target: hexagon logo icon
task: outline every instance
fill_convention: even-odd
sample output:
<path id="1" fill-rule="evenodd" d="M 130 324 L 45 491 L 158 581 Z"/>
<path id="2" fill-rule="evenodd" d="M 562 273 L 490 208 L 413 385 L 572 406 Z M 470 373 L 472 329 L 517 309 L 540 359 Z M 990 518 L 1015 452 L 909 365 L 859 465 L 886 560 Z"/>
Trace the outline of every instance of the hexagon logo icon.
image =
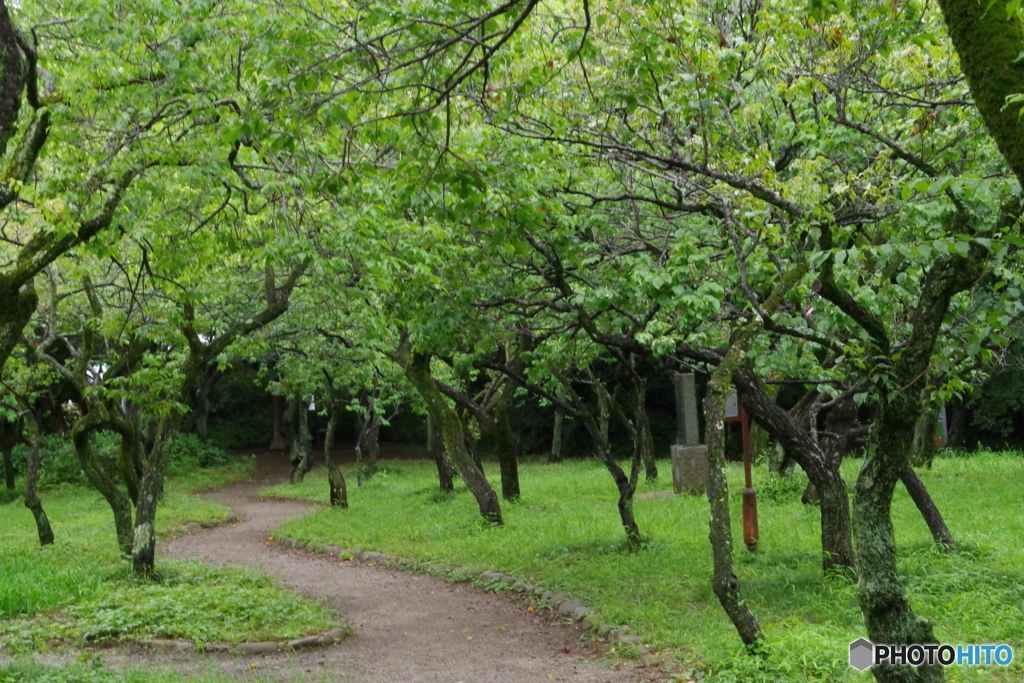
<path id="1" fill-rule="evenodd" d="M 864 671 L 872 666 L 873 662 L 873 651 L 874 647 L 872 643 L 864 638 L 860 638 L 850 643 L 849 650 L 849 665 L 859 671 Z"/>

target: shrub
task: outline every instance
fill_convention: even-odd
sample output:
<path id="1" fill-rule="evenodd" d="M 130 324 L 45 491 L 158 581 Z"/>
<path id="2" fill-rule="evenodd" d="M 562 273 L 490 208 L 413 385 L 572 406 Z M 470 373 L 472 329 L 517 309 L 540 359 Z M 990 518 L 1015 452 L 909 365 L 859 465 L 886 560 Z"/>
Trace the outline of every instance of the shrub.
<path id="1" fill-rule="evenodd" d="M 197 469 L 217 466 L 225 464 L 228 458 L 226 451 L 214 444 L 200 439 L 195 434 L 180 434 L 171 448 L 169 468 L 169 474 L 183 474 Z"/>

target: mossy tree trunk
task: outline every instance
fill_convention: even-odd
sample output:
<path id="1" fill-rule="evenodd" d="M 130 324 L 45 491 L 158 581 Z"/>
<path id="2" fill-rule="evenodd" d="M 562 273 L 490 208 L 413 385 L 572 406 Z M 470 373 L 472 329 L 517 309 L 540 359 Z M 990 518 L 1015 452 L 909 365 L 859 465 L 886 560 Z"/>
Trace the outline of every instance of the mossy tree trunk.
<path id="1" fill-rule="evenodd" d="M 1006 162 L 1020 183 L 1024 186 L 1024 119 L 1020 117 L 1021 103 L 1007 105 L 1007 98 L 1024 93 L 1024 64 L 1018 58 L 1024 47 L 1024 29 L 1017 13 L 1007 18 L 1005 3 L 992 4 L 975 0 L 940 0 L 939 5 L 976 107 Z"/>
<path id="2" fill-rule="evenodd" d="M 27 434 L 28 454 L 26 469 L 26 480 L 24 496 L 24 504 L 32 513 L 36 524 L 39 541 L 41 546 L 53 544 L 54 540 L 54 535 L 50 524 L 37 493 L 37 486 L 40 456 L 40 431 L 38 422 L 32 409 L 25 405 L 25 426 Z"/>
<path id="3" fill-rule="evenodd" d="M 498 497 L 486 478 L 474 462 L 466 446 L 464 427 L 457 414 L 434 383 L 430 368 L 431 354 L 412 352 L 405 360 L 404 364 L 406 376 L 424 400 L 431 416 L 440 428 L 445 448 L 453 466 L 475 497 L 482 517 L 491 524 L 499 525 L 503 523 Z"/>
<path id="4" fill-rule="evenodd" d="M 923 277 L 916 307 L 911 316 L 911 336 L 895 354 L 882 319 L 837 285 L 832 273 L 833 259 L 826 259 L 819 274 L 820 294 L 853 319 L 869 334 L 877 358 L 885 359 L 877 370 L 880 378 L 875 387 L 880 406 L 869 436 L 868 451 L 855 485 L 853 529 L 857 550 L 858 598 L 871 642 L 903 645 L 935 642 L 931 621 L 915 615 L 897 569 L 897 553 L 890 511 L 894 487 L 910 466 L 913 430 L 923 409 L 921 394 L 940 330 L 953 296 L 972 287 L 984 274 L 988 250 L 972 242 L 969 256 L 945 256 L 936 260 Z M 872 668 L 876 679 L 883 683 L 930 683 L 944 680 L 943 668 L 936 666 L 889 666 Z M 1000 222 L 1005 224 L 1020 212 L 1020 204 L 1013 200 L 1002 207 Z M 968 232 L 971 228 L 968 216 L 958 213 L 952 217 L 951 231 Z M 831 235 L 823 230 L 822 248 L 831 249 Z"/>

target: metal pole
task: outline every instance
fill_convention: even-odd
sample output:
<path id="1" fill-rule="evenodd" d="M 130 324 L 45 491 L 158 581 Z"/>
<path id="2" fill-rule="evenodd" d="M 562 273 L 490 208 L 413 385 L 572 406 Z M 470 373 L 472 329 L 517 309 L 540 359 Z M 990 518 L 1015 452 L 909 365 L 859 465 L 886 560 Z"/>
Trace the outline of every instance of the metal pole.
<path id="1" fill-rule="evenodd" d="M 739 410 L 741 426 L 745 481 L 742 510 L 743 521 L 744 541 L 750 552 L 756 552 L 759 538 L 757 513 L 756 494 L 752 485 L 752 449 L 750 439 L 750 430 L 749 415 L 741 404 Z"/>

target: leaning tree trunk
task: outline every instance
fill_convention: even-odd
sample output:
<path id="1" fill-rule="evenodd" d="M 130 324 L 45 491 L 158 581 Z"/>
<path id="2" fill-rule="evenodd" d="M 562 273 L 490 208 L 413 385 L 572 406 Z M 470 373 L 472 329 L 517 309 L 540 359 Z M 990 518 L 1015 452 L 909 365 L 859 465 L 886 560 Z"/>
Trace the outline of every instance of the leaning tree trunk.
<path id="1" fill-rule="evenodd" d="M 451 463 L 447 457 L 435 422 L 428 412 L 427 419 L 427 442 L 428 455 L 434 459 L 438 472 L 440 491 L 449 493 L 454 491 L 453 470 Z"/>
<path id="2" fill-rule="evenodd" d="M 823 570 L 852 568 L 855 562 L 853 546 L 849 498 L 845 482 L 840 474 L 838 461 L 828 458 L 806 430 L 801 428 L 790 413 L 779 407 L 765 390 L 750 365 L 745 363 L 733 373 L 733 380 L 741 403 L 754 420 L 774 436 L 778 448 L 783 448 L 805 471 L 817 494 L 819 506 Z"/>
<path id="3" fill-rule="evenodd" d="M 611 454 L 607 437 L 607 428 L 610 400 L 604 387 L 598 384 L 596 388 L 602 419 L 595 421 L 589 411 L 584 408 L 582 402 L 566 383 L 563 388 L 576 409 L 576 416 L 581 419 L 593 439 L 596 450 L 595 456 L 600 460 L 612 477 L 618 492 L 617 505 L 622 525 L 626 535 L 627 548 L 631 550 L 639 549 L 642 543 L 642 537 L 635 519 L 633 503 L 639 475 L 640 462 L 635 452 L 630 475 L 626 475 Z"/>
<path id="4" fill-rule="evenodd" d="M 413 353 L 406 367 L 406 376 L 424 399 L 428 410 L 440 428 L 446 450 L 455 469 L 476 498 L 481 516 L 490 523 L 496 525 L 503 524 L 498 496 L 482 472 L 475 464 L 466 447 L 464 428 L 459 418 L 435 384 L 430 373 L 430 354 Z"/>
<path id="5" fill-rule="evenodd" d="M 562 450 L 563 444 L 562 433 L 565 414 L 564 410 L 560 407 L 555 410 L 552 443 L 548 461 L 550 465 L 562 462 Z"/>
<path id="6" fill-rule="evenodd" d="M 345 479 L 334 460 L 332 453 L 337 416 L 337 408 L 333 402 L 329 407 L 330 415 L 326 429 L 324 441 L 324 456 L 326 465 L 328 469 L 329 491 L 330 505 L 348 509 L 347 487 Z"/>
<path id="7" fill-rule="evenodd" d="M 111 472 L 116 472 L 116 467 L 111 467 L 112 463 L 103 463 L 98 461 L 92 448 L 91 437 L 92 432 L 105 426 L 97 411 L 88 414 L 76 421 L 72 429 L 72 439 L 80 465 L 90 483 L 100 492 L 111 508 L 113 515 L 118 546 L 122 553 L 128 554 L 132 552 L 133 538 L 132 501 L 120 488 L 116 479 L 111 476 Z"/>
<path id="8" fill-rule="evenodd" d="M 24 498 L 24 504 L 32 513 L 36 524 L 39 541 L 41 546 L 53 544 L 54 540 L 53 532 L 36 490 L 37 486 L 40 452 L 40 438 L 38 422 L 30 409 L 26 415 L 26 428 L 28 435 L 28 458 L 26 470 L 26 480 Z"/>
<path id="9" fill-rule="evenodd" d="M 903 472 L 900 477 L 912 499 L 925 520 L 936 544 L 940 546 L 944 551 L 949 552 L 955 549 L 955 544 L 950 532 L 941 514 L 924 485 L 912 467 L 907 467 Z"/>

